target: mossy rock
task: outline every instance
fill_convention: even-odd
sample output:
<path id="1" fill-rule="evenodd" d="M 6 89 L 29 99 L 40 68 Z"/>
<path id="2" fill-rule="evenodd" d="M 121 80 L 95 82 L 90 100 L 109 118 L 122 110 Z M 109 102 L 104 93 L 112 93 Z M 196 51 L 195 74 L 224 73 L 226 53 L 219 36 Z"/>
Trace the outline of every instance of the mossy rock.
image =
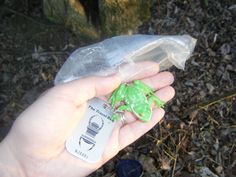
<path id="1" fill-rule="evenodd" d="M 89 4 L 90 12 L 85 12 L 84 4 L 81 4 L 79 0 L 44 0 L 44 13 L 47 18 L 56 23 L 62 24 L 69 28 L 76 34 L 86 39 L 93 40 L 97 40 L 103 37 L 107 37 L 124 34 L 131 34 L 136 33 L 139 26 L 144 22 L 150 18 L 150 9 L 153 4 L 154 0 L 87 0 L 87 2 L 83 1 Z M 92 6 L 95 1 L 98 3 L 98 8 L 97 17 L 99 22 L 99 26 L 95 26 L 98 24 L 93 24 L 88 18 L 88 13 L 95 11 Z"/>
<path id="2" fill-rule="evenodd" d="M 150 17 L 151 14 L 150 9 L 154 1 L 152 0 L 100 0 L 100 9 L 101 27 L 103 34 L 106 35 L 110 36 L 124 34 L 131 34 L 136 33 L 138 28 L 143 22 L 147 21 Z"/>
<path id="3" fill-rule="evenodd" d="M 100 38 L 100 34 L 98 32 L 91 23 L 88 23 L 84 9 L 80 3 L 76 0 L 44 0 L 44 13 L 47 18 L 55 23 L 61 24 L 72 30 L 74 33 L 85 39 L 92 40 L 96 40 Z"/>

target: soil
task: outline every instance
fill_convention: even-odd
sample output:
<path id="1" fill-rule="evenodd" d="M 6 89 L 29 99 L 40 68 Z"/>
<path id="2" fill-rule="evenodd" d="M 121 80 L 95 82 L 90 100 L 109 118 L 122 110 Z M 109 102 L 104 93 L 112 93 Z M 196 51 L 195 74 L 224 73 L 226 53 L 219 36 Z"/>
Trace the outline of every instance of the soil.
<path id="1" fill-rule="evenodd" d="M 236 2 L 231 0 L 209 0 L 207 6 L 206 1 L 194 0 L 190 1 L 186 0 L 158 0 L 152 8 L 152 18 L 139 28 L 139 33 L 164 35 L 171 34 L 189 34 L 198 40 L 194 53 L 187 63 L 184 71 L 173 68 L 169 69 L 175 76 L 175 81 L 176 97 L 167 105 L 165 118 L 149 132 L 133 144 L 126 148 L 104 166 L 90 176 L 115 176 L 115 165 L 118 160 L 129 158 L 139 160 L 145 170 L 143 176 L 170 177 L 168 176 L 194 177 L 217 176 L 221 177 L 236 176 L 236 54 Z M 72 51 L 81 46 L 87 45 L 89 41 L 84 41 L 72 34 L 70 30 L 46 20 L 43 15 L 41 1 L 26 1 L 6 0 L 0 2 L 0 121 L 0 140 L 6 135 L 16 117 L 44 91 L 53 85 L 53 80 L 60 67 Z"/>

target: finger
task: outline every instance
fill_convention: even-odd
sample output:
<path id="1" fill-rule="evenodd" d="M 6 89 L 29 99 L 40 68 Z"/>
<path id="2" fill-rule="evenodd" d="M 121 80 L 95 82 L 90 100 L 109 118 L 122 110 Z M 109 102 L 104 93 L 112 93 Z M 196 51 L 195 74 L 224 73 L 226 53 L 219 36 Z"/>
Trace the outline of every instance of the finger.
<path id="1" fill-rule="evenodd" d="M 144 123 L 139 120 L 137 120 L 131 123 L 127 124 L 120 129 L 119 141 L 120 149 L 122 149 L 124 148 L 135 141 L 152 128 L 161 120 L 165 113 L 166 112 L 162 109 L 156 109 L 153 111 L 153 115 L 152 118 L 150 122 Z"/>
<path id="2" fill-rule="evenodd" d="M 155 95 L 163 101 L 166 102 L 170 101 L 174 96 L 175 95 L 175 91 L 173 87 L 169 86 L 168 86 L 166 87 L 165 87 L 157 91 L 156 91 Z"/>
<path id="3" fill-rule="evenodd" d="M 172 74 L 169 72 L 163 72 L 159 73 L 151 77 L 149 77 L 141 80 L 143 81 L 143 82 L 152 88 L 156 90 L 166 86 L 170 85 L 174 82 L 174 78 L 173 74 Z"/>
<path id="4" fill-rule="evenodd" d="M 175 91 L 173 87 L 169 86 L 165 87 L 159 90 L 154 94 L 163 101 L 166 102 L 170 101 L 174 96 L 175 95 Z M 125 122 L 127 123 L 131 123 L 137 120 L 137 117 L 133 114 L 129 112 L 125 112 L 124 117 L 125 115 Z"/>
<path id="5" fill-rule="evenodd" d="M 139 79 L 143 79 L 143 78 L 152 76 L 158 73 L 159 71 L 159 64 L 155 62 L 151 61 L 146 61 L 144 62 L 140 62 L 136 63 L 128 64 L 125 65 L 120 67 L 119 71 L 119 75 L 121 78 L 122 82 L 129 82 L 133 80 Z"/>
<path id="6" fill-rule="evenodd" d="M 81 104 L 90 99 L 97 96 L 106 95 L 110 93 L 116 88 L 118 87 L 121 82 L 120 77 L 117 75 L 111 75 L 113 76 L 105 77 L 89 77 L 77 80 L 72 81 L 61 85 L 59 85 L 52 89 L 53 94 L 56 94 L 57 98 L 59 95 L 61 99 L 62 98 L 72 101 L 77 105 Z"/>

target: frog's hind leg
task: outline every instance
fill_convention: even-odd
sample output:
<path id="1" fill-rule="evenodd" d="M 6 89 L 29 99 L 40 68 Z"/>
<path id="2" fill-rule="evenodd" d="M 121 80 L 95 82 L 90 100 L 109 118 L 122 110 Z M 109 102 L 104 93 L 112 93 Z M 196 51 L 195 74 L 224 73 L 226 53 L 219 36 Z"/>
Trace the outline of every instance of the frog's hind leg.
<path id="1" fill-rule="evenodd" d="M 152 110 L 148 102 L 144 102 L 146 103 L 140 105 L 136 105 L 134 109 L 133 108 L 133 112 L 141 121 L 145 122 L 149 122 L 151 120 L 152 116 Z"/>
<path id="2" fill-rule="evenodd" d="M 117 121 L 121 119 L 121 115 L 116 113 L 114 113 L 111 118 L 113 122 L 114 121 Z"/>
<path id="3" fill-rule="evenodd" d="M 153 103 L 159 108 L 163 108 L 165 104 L 166 103 L 154 95 L 152 95 L 148 100 L 149 104 L 151 105 Z"/>

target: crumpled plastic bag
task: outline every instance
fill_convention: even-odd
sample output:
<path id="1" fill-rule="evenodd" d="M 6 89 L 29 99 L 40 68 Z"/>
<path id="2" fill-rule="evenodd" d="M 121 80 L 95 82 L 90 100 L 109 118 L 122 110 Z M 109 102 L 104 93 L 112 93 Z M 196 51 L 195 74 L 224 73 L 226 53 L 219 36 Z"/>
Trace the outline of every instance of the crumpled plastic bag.
<path id="1" fill-rule="evenodd" d="M 167 69 L 173 65 L 180 69 L 184 69 L 185 64 L 186 60 L 190 57 L 197 40 L 188 35 L 170 36 L 146 35 L 124 35 L 110 38 L 98 43 L 84 47 L 79 48 L 72 53 L 63 65 L 57 74 L 54 82 L 55 85 L 63 83 L 84 77 L 95 75 L 101 76 L 105 76 L 110 75 L 117 72 L 124 78 L 128 79 L 133 77 L 138 74 L 139 74 L 140 70 L 131 73 L 130 75 L 129 68 L 141 61 L 154 61 L 160 64 L 160 69 L 162 70 Z M 150 69 L 144 66 L 141 71 Z"/>

